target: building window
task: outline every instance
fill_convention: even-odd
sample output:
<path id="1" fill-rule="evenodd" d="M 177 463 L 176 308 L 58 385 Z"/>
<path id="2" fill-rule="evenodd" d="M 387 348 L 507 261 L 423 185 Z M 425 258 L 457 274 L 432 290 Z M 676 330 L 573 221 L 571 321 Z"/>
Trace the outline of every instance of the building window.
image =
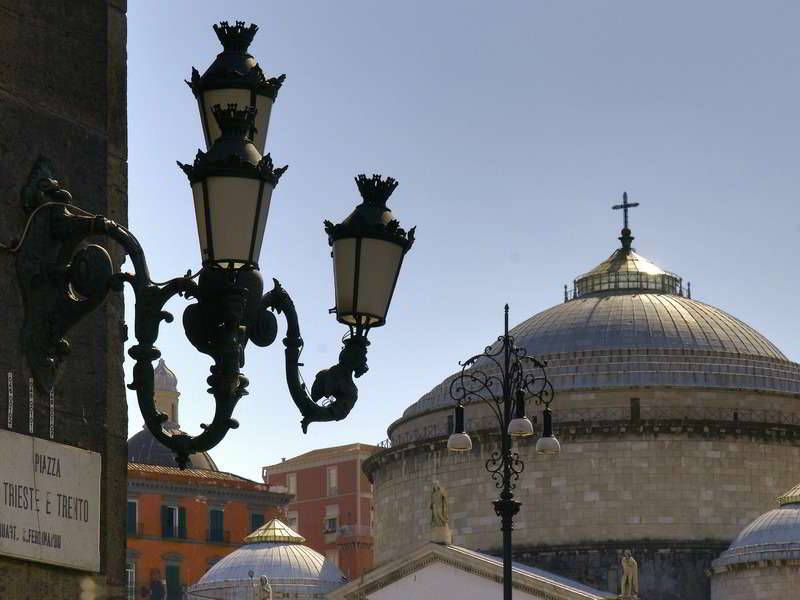
<path id="1" fill-rule="evenodd" d="M 339 549 L 331 549 L 325 551 L 326 560 L 332 562 L 335 566 L 339 566 Z"/>
<path id="2" fill-rule="evenodd" d="M 187 539 L 187 524 L 186 509 L 181 507 L 166 505 L 161 507 L 162 525 L 162 537 L 167 538 L 174 538 Z"/>
<path id="3" fill-rule="evenodd" d="M 338 529 L 339 505 L 328 505 L 325 509 L 325 517 L 323 525 L 323 529 L 325 533 L 336 532 Z"/>
<path id="4" fill-rule="evenodd" d="M 265 521 L 264 514 L 262 513 L 251 513 L 251 519 L 250 528 L 251 532 L 255 531 L 263 525 Z"/>
<path id="5" fill-rule="evenodd" d="M 127 500 L 127 535 L 137 535 L 138 506 L 136 500 Z"/>
<path id="6" fill-rule="evenodd" d="M 630 420 L 636 422 L 640 421 L 641 415 L 640 398 L 630 398 Z"/>
<path id="7" fill-rule="evenodd" d="M 299 517 L 297 511 L 289 511 L 287 514 L 287 524 L 292 530 L 299 531 L 298 526 L 299 528 Z"/>
<path id="8" fill-rule="evenodd" d="M 338 487 L 337 483 L 338 475 L 336 465 L 331 467 L 327 467 L 326 473 L 327 481 L 327 495 L 329 496 L 338 495 Z"/>
<path id="9" fill-rule="evenodd" d="M 296 495 L 297 491 L 296 490 L 296 473 L 291 473 L 286 475 L 286 485 L 288 494 Z"/>
<path id="10" fill-rule="evenodd" d="M 136 600 L 136 575 L 135 562 L 131 561 L 126 561 L 126 600 Z"/>
<path id="11" fill-rule="evenodd" d="M 210 509 L 209 514 L 209 528 L 208 541 L 213 542 L 225 542 L 224 521 L 224 511 L 221 509 Z"/>
<path id="12" fill-rule="evenodd" d="M 166 600 L 182 600 L 183 596 L 180 578 L 180 565 L 168 564 L 166 567 Z"/>

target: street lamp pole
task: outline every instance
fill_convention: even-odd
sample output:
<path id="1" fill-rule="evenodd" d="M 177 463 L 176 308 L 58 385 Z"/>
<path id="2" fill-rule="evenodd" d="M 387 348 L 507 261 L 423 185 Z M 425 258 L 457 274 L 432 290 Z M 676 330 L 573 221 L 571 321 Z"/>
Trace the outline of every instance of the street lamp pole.
<path id="1" fill-rule="evenodd" d="M 546 363 L 528 355 L 524 349 L 515 346 L 513 336 L 509 335 L 508 314 L 509 308 L 507 303 L 504 310 L 504 334 L 497 339 L 497 343 L 486 348 L 483 353 L 476 355 L 461 363 L 462 370 L 450 383 L 450 397 L 456 401 L 454 430 L 448 440 L 448 450 L 456 452 L 467 452 L 472 450 L 472 442 L 464 427 L 464 404 L 483 401 L 491 410 L 497 419 L 499 427 L 500 450 L 492 453 L 485 463 L 485 467 L 500 490 L 500 497 L 493 502 L 495 513 L 500 517 L 503 536 L 503 600 L 512 600 L 512 542 L 513 518 L 519 512 L 521 503 L 514 499 L 513 491 L 525 465 L 517 452 L 512 452 L 512 438 L 533 436 L 533 423 L 525 416 L 526 399 L 533 399 L 536 404 L 544 406 L 544 430 L 536 445 L 536 451 L 541 454 L 558 454 L 561 445 L 553 435 L 550 407 L 553 397 L 553 388 L 546 375 Z"/>

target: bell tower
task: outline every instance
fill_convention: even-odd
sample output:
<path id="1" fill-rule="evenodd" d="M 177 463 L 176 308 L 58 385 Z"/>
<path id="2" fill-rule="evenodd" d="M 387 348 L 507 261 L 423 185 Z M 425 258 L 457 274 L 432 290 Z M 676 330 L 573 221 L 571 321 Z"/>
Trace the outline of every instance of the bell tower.
<path id="1" fill-rule="evenodd" d="M 154 372 L 155 380 L 154 390 L 155 390 L 154 398 L 156 409 L 168 415 L 168 423 L 177 429 L 179 426 L 179 413 L 178 411 L 180 394 L 177 389 L 177 376 L 167 367 L 163 358 L 161 358 Z"/>

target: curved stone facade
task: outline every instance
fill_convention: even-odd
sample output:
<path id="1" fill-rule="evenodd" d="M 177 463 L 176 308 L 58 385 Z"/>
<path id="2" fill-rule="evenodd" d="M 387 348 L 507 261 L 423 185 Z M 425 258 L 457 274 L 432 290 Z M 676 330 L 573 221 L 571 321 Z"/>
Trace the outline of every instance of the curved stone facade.
<path id="1" fill-rule="evenodd" d="M 618 580 L 618 557 L 625 548 L 636 547 L 641 566 L 643 588 L 649 600 L 708 600 L 710 583 L 704 571 L 742 528 L 773 505 L 775 497 L 800 480 L 800 400 L 796 395 L 722 389 L 686 389 L 661 387 L 564 392 L 556 397 L 555 432 L 562 443 L 562 454 L 553 457 L 536 455 L 534 438 L 513 444 L 526 465 L 515 492 L 523 507 L 514 522 L 515 558 L 613 592 Z M 483 465 L 498 447 L 493 418 L 482 406 L 467 406 L 467 428 L 473 440 L 473 451 L 461 455 L 446 451 L 449 410 L 439 409 L 399 420 L 390 428 L 393 444 L 364 464 L 373 480 L 376 521 L 376 562 L 381 562 L 407 553 L 428 537 L 430 516 L 428 504 L 431 482 L 436 478 L 448 490 L 454 544 L 500 553 L 501 533 L 490 502 L 499 494 Z"/>
<path id="2" fill-rule="evenodd" d="M 562 441 L 562 454 L 552 457 L 535 455 L 533 441 L 515 445 L 526 466 L 514 496 L 524 504 L 514 522 L 514 547 L 566 546 L 615 540 L 709 540 L 726 543 L 774 502 L 775 495 L 800 478 L 800 441 L 765 440 L 755 431 L 721 435 L 718 430 L 711 432 L 679 433 L 599 432 Z M 492 436 L 473 436 L 473 452 L 462 455 L 447 453 L 444 439 L 381 452 L 369 462 L 375 487 L 376 537 L 376 562 L 381 562 L 409 551 L 428 537 L 430 514 L 428 503 L 431 483 L 435 478 L 449 491 L 453 544 L 487 551 L 501 547 L 500 523 L 490 507 L 498 492 L 488 473 L 475 467 L 484 463 L 499 446 Z"/>
<path id="3" fill-rule="evenodd" d="M 757 568 L 741 568 L 714 575 L 711 582 L 711 600 L 790 600 L 798 597 L 798 582 L 800 582 L 800 559 L 775 563 L 765 564 Z"/>

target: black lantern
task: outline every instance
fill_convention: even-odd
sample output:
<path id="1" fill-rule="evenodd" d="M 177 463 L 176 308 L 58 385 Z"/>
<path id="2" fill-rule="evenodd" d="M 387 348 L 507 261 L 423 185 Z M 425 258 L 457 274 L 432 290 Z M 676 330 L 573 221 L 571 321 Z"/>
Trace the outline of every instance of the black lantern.
<path id="1" fill-rule="evenodd" d="M 259 153 L 264 154 L 271 109 L 286 75 L 268 79 L 253 56 L 246 52 L 258 28 L 254 23 L 246 27 L 244 21 L 238 21 L 232 26 L 227 22 L 212 26 L 224 49 L 202 76 L 193 67 L 191 80 L 187 82 L 197 99 L 206 143 L 206 149 L 210 149 L 215 141 L 222 133 L 217 121 L 213 117 L 213 109 L 215 105 L 225 106 L 235 104 L 241 107 L 252 106 L 257 110 L 258 117 L 247 134 L 255 145 Z"/>
<path id="2" fill-rule="evenodd" d="M 390 177 L 383 181 L 378 174 L 369 178 L 363 174 L 356 177 L 356 182 L 363 201 L 342 223 L 335 225 L 326 220 L 325 225 L 332 251 L 334 270 L 337 320 L 360 331 L 384 325 L 386 317 L 404 256 L 414 242 L 415 228 L 411 228 L 408 232 L 401 228 L 386 204 L 389 197 L 397 186 L 397 182 Z"/>
<path id="3" fill-rule="evenodd" d="M 275 168 L 269 155 L 262 157 L 248 136 L 257 113 L 255 107 L 249 106 L 240 110 L 236 104 L 223 108 L 218 105 L 212 108 L 212 115 L 221 134 L 206 154 L 199 150 L 193 165 L 178 164 L 186 173 L 191 184 L 203 264 L 213 264 L 230 268 L 258 268 L 258 261 L 263 240 L 272 192 L 280 177 L 287 167 Z"/>

